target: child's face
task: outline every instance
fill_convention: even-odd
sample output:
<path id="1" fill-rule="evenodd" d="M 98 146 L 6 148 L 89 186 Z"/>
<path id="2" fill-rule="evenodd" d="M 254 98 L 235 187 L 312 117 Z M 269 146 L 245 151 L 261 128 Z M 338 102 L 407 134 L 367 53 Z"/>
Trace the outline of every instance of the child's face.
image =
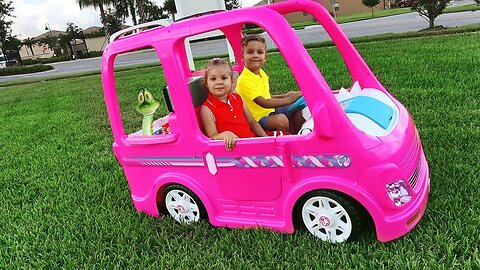
<path id="1" fill-rule="evenodd" d="M 258 73 L 263 66 L 265 62 L 267 57 L 265 44 L 259 41 L 254 40 L 247 43 L 247 44 L 244 48 L 242 57 L 245 63 L 245 66 L 251 71 L 255 73 Z"/>
<path id="2" fill-rule="evenodd" d="M 229 69 L 226 65 L 221 65 L 217 66 L 213 66 L 208 72 L 207 77 L 207 88 L 211 94 L 218 98 L 225 97 L 231 89 L 232 87 L 233 80 L 230 74 Z"/>

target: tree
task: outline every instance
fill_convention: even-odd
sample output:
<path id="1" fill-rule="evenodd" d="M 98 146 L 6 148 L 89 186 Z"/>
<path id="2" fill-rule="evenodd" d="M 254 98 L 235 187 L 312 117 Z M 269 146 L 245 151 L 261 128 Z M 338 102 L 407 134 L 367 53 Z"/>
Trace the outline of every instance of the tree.
<path id="1" fill-rule="evenodd" d="M 22 41 L 20 40 L 14 36 L 8 36 L 2 44 L 2 49 L 6 51 L 13 51 L 17 52 L 19 51 L 21 46 L 22 46 Z"/>
<path id="2" fill-rule="evenodd" d="M 61 54 L 61 46 L 60 46 L 58 38 L 54 36 L 48 35 L 41 39 L 40 38 L 39 44 L 45 44 L 47 45 L 49 49 L 53 51 L 55 55 L 57 55 Z"/>
<path id="3" fill-rule="evenodd" d="M 475 0 L 475 1 L 477 4 L 477 6 L 480 5 L 480 0 Z"/>
<path id="4" fill-rule="evenodd" d="M 177 12 L 176 10 L 175 1 L 173 0 L 166 0 L 164 1 L 163 10 L 164 10 L 168 12 L 168 13 L 172 15 L 172 19 L 175 20 L 175 13 Z"/>
<path id="5" fill-rule="evenodd" d="M 135 0 L 117 0 L 112 2 L 115 9 L 116 16 L 117 18 L 121 18 L 124 20 L 131 15 L 133 24 L 136 25 L 137 23 L 136 13 L 135 4 Z"/>
<path id="6" fill-rule="evenodd" d="M 11 29 L 10 28 L 12 23 L 14 23 L 10 20 L 8 20 L 8 18 L 13 17 L 11 13 L 13 12 L 14 8 L 12 5 L 12 1 L 6 0 L 0 0 L 0 43 L 3 44 L 11 33 Z"/>
<path id="7" fill-rule="evenodd" d="M 163 10 L 165 11 L 172 15 L 172 19 L 175 20 L 175 13 L 177 12 L 174 0 L 166 0 L 164 1 Z M 227 10 L 235 9 L 241 7 L 241 4 L 237 1 L 239 0 L 225 0 L 225 5 Z"/>
<path id="8" fill-rule="evenodd" d="M 130 16 L 131 16 L 133 24 L 142 23 L 146 22 L 146 15 L 145 10 L 148 0 L 114 0 L 112 2 L 115 8 L 117 15 L 117 17 L 121 17 L 125 19 Z M 138 15 L 138 20 L 136 19 Z"/>
<path id="9" fill-rule="evenodd" d="M 168 18 L 168 17 L 164 12 L 162 8 L 156 5 L 156 4 L 149 0 L 145 0 L 144 7 L 145 5 L 145 20 L 148 21 L 152 21 L 161 19 Z"/>
<path id="10" fill-rule="evenodd" d="M 34 55 L 33 46 L 38 42 L 33 38 L 27 38 L 22 41 L 23 46 L 24 45 L 27 46 L 30 50 L 32 54 L 33 55 Z"/>
<path id="11" fill-rule="evenodd" d="M 64 34 L 59 35 L 58 38 L 59 45 L 64 53 L 69 53 L 67 54 L 71 55 L 72 51 L 71 43 L 70 42 L 75 39 L 82 39 L 83 37 L 83 33 L 82 29 L 71 22 L 69 22 L 68 24 L 67 22 L 67 27 Z"/>
<path id="12" fill-rule="evenodd" d="M 432 29 L 436 26 L 434 26 L 434 22 L 437 17 L 442 14 L 447 4 L 450 0 L 418 0 L 412 5 L 412 10 L 418 12 L 421 17 L 425 19 L 429 22 L 429 29 Z"/>
<path id="13" fill-rule="evenodd" d="M 225 0 L 225 5 L 227 10 L 236 9 L 241 7 L 241 4 L 237 1 L 239 0 Z"/>
<path id="14" fill-rule="evenodd" d="M 372 14 L 372 18 L 374 17 L 373 8 L 375 6 L 379 4 L 380 2 L 380 0 L 362 0 L 362 4 L 366 6 L 371 8 Z"/>
<path id="15" fill-rule="evenodd" d="M 22 41 L 17 38 L 14 36 L 9 35 L 2 43 L 2 48 L 1 48 L 6 57 L 8 63 L 17 63 L 22 64 L 22 60 L 19 53 L 20 49 L 22 45 Z"/>
<path id="16" fill-rule="evenodd" d="M 146 0 L 135 0 L 136 7 L 139 18 L 139 23 L 145 23 L 146 21 L 145 14 L 145 10 L 144 1 Z"/>
<path id="17" fill-rule="evenodd" d="M 70 38 L 70 40 L 83 37 L 83 30 L 79 27 L 74 24 L 75 23 L 69 22 L 67 23 L 67 27 L 65 31 L 66 35 Z"/>
<path id="18" fill-rule="evenodd" d="M 102 22 L 106 22 L 106 14 L 104 9 L 104 5 L 110 4 L 113 0 L 76 0 L 79 5 L 80 9 L 82 9 L 85 7 L 92 7 L 95 9 L 99 8 L 102 23 L 105 29 L 105 32 L 109 33 L 110 32 L 107 25 Z"/>
<path id="19" fill-rule="evenodd" d="M 107 8 L 107 11 L 105 15 L 105 21 L 102 21 L 103 24 L 106 25 L 109 32 L 106 34 L 111 35 L 116 32 L 121 30 L 125 21 L 124 20 L 124 19 L 120 17 L 119 18 L 117 13 L 113 10 L 111 8 Z"/>

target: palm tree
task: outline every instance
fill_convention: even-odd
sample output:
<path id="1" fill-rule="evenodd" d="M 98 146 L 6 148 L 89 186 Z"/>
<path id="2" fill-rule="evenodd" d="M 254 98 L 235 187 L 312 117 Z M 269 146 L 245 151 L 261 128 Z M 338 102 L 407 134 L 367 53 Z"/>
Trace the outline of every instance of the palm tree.
<path id="1" fill-rule="evenodd" d="M 125 19 L 127 17 L 131 15 L 133 24 L 136 25 L 137 23 L 135 5 L 135 0 L 113 0 L 111 1 L 115 8 L 115 10 L 117 17 Z"/>
<path id="2" fill-rule="evenodd" d="M 175 20 L 175 13 L 177 12 L 176 10 L 175 1 L 173 0 L 165 0 L 164 3 L 163 9 L 172 15 L 172 19 Z"/>
<path id="3" fill-rule="evenodd" d="M 110 4 L 113 0 L 76 0 L 81 10 L 85 7 L 89 7 L 93 6 L 94 9 L 99 9 L 102 23 L 105 29 L 105 32 L 108 33 L 108 27 L 106 23 L 106 17 L 104 7 L 104 5 Z"/>
<path id="4" fill-rule="evenodd" d="M 38 42 L 33 38 L 27 38 L 22 41 L 22 44 L 26 46 L 30 49 L 31 52 L 33 56 L 34 54 L 33 49 L 33 45 L 34 45 Z"/>
<path id="5" fill-rule="evenodd" d="M 144 0 L 135 0 L 135 5 L 136 3 L 137 10 L 139 17 L 139 23 L 145 23 L 145 9 Z"/>

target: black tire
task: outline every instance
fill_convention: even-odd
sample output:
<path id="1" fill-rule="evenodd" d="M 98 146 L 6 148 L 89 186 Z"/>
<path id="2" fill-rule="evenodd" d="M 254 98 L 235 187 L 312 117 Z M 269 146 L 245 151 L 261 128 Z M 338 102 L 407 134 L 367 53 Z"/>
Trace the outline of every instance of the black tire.
<path id="1" fill-rule="evenodd" d="M 402 3 L 398 5 L 400 6 L 398 7 L 402 8 L 406 7 L 406 4 Z"/>
<path id="2" fill-rule="evenodd" d="M 194 223 L 198 222 L 203 219 L 207 219 L 207 214 L 206 209 L 204 205 L 201 201 L 199 197 L 192 191 L 186 187 L 181 185 L 174 184 L 167 187 L 164 192 L 163 196 L 164 204 L 163 209 L 165 213 L 170 215 L 174 220 L 180 223 Z"/>
<path id="3" fill-rule="evenodd" d="M 363 232 L 365 221 L 363 209 L 352 199 L 340 193 L 329 190 L 314 190 L 301 197 L 297 202 L 294 209 L 295 224 L 301 229 L 306 230 L 323 241 L 335 243 L 340 243 L 353 240 Z M 310 224 L 306 225 L 306 220 Z"/>

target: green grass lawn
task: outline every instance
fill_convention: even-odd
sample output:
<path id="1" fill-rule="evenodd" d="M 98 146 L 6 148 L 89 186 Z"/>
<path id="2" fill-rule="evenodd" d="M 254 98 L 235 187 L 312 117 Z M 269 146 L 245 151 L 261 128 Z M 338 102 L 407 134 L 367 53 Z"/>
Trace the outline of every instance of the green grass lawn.
<path id="1" fill-rule="evenodd" d="M 0 88 L 0 169 L 0 269 L 209 269 L 353 269 L 480 269 L 479 193 L 480 179 L 480 111 L 479 32 L 453 35 L 356 44 L 358 49 L 379 79 L 410 111 L 419 130 L 431 172 L 431 195 L 425 216 L 414 230 L 404 237 L 388 243 L 379 243 L 372 232 L 368 232 L 356 242 L 339 245 L 324 243 L 303 232 L 287 235 L 260 229 L 250 230 L 214 228 L 205 223 L 188 226 L 175 224 L 171 218 L 155 219 L 138 212 L 133 208 L 126 179 L 111 150 L 112 137 L 104 103 L 100 77 L 96 75 L 19 85 Z M 158 97 L 163 81 L 157 66 L 120 71 L 116 74 L 122 93 L 119 100 L 130 114 L 131 129 L 140 128 L 141 117 L 132 110 L 138 86 L 151 86 Z M 324 47 L 309 51 L 332 87 L 349 86 L 350 80 L 334 48 Z M 294 81 L 278 54 L 272 53 L 266 67 L 274 90 L 295 88 Z"/>
<path id="2" fill-rule="evenodd" d="M 335 21 L 340 24 L 345 23 L 364 20 L 372 19 L 372 15 L 371 11 L 367 12 L 363 12 L 351 15 L 337 16 Z M 396 15 L 414 12 L 409 6 L 405 8 L 395 8 L 382 10 L 378 10 L 374 9 L 374 18 L 378 18 Z M 475 11 L 480 10 L 480 5 L 474 4 L 468 4 L 470 5 L 458 6 L 454 6 L 452 7 L 448 6 L 444 9 L 443 13 L 449 13 L 469 11 Z M 296 29 L 302 29 L 306 26 L 312 25 L 316 25 L 317 23 L 313 21 L 309 21 L 305 22 L 293 23 L 292 27 Z"/>

